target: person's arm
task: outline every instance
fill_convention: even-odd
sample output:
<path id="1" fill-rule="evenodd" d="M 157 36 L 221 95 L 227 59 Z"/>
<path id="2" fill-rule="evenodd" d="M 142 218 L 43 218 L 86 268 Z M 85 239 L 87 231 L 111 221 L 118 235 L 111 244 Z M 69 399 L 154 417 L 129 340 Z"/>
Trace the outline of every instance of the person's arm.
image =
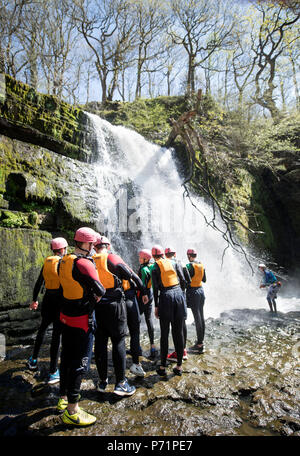
<path id="1" fill-rule="evenodd" d="M 157 309 L 158 305 L 158 299 L 160 287 L 161 280 L 160 279 L 160 270 L 156 263 L 152 268 L 151 273 L 151 277 L 152 281 L 153 293 L 155 306 Z"/>
<path id="2" fill-rule="evenodd" d="M 38 303 L 37 299 L 41 288 L 44 283 L 43 271 L 43 267 L 42 267 L 39 275 L 34 287 L 33 292 L 33 297 L 32 302 L 29 307 L 31 311 L 32 310 L 36 310 L 38 307 Z"/>
<path id="3" fill-rule="evenodd" d="M 98 273 L 96 268 L 93 262 L 86 258 L 81 258 L 76 261 L 76 267 L 73 268 L 73 278 L 86 288 L 100 298 L 105 294 L 106 290 L 100 281 Z"/>
<path id="4" fill-rule="evenodd" d="M 204 269 L 202 281 L 203 282 L 205 283 L 207 279 L 206 277 L 206 273 L 205 269 Z"/>
<path id="5" fill-rule="evenodd" d="M 181 289 L 184 290 L 186 289 L 187 283 L 185 279 L 185 278 L 182 266 L 180 262 L 176 262 L 175 265 L 176 272 L 179 280 Z"/>
<path id="6" fill-rule="evenodd" d="M 191 278 L 188 268 L 186 266 L 182 266 L 183 271 L 186 284 L 187 285 L 189 285 L 191 282 Z"/>
<path id="7" fill-rule="evenodd" d="M 107 266 L 108 264 L 108 269 L 120 279 L 123 280 L 132 280 L 135 284 L 140 292 L 142 296 L 147 296 L 147 291 L 142 281 L 137 274 L 132 271 L 129 267 L 122 259 L 122 258 L 117 255 L 112 254 L 108 256 Z"/>

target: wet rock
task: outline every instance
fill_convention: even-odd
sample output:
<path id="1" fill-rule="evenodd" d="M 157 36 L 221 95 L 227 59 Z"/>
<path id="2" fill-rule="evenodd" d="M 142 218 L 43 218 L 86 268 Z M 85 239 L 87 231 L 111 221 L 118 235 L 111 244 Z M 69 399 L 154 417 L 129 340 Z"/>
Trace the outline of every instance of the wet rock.
<path id="1" fill-rule="evenodd" d="M 146 373 L 145 378 L 137 378 L 127 371 L 129 383 L 136 385 L 136 393 L 130 397 L 120 398 L 113 394 L 115 380 L 110 352 L 109 357 L 109 384 L 105 393 L 98 393 L 95 388 L 98 378 L 95 363 L 92 359 L 91 369 L 82 382 L 82 392 L 81 406 L 98 417 L 95 425 L 87 429 L 79 428 L 74 429 L 64 426 L 56 409 L 60 385 L 47 385 L 46 380 L 49 367 L 49 347 L 44 344 L 39 362 L 39 371 L 35 373 L 26 370 L 26 360 L 31 353 L 31 347 L 14 348 L 0 366 L 0 435 L 67 435 L 156 436 L 277 435 L 299 435 L 300 429 L 300 380 L 298 362 L 294 347 L 298 340 L 291 328 L 299 330 L 300 321 L 283 314 L 276 322 L 269 322 L 264 312 L 247 310 L 244 315 L 241 311 L 235 311 L 217 319 L 207 321 L 206 351 L 203 355 L 189 354 L 188 360 L 183 363 L 183 374 L 180 378 L 172 373 L 173 363 L 167 367 L 167 378 L 163 379 L 155 373 L 156 364 L 145 357 L 140 358 Z M 195 328 L 189 325 L 187 345 L 191 344 L 195 335 Z M 146 353 L 147 337 L 141 337 L 144 354 Z M 131 364 L 131 356 L 127 357 L 127 370 Z M 226 338 L 226 350 L 222 342 L 224 334 Z M 247 317 L 249 321 L 248 327 L 245 323 Z"/>

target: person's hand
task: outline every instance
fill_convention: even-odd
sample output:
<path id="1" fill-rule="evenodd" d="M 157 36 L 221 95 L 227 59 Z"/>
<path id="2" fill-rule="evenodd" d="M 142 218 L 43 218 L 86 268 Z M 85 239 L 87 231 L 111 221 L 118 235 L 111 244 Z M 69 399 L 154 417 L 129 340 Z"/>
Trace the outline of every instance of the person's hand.
<path id="1" fill-rule="evenodd" d="M 260 288 L 264 288 L 266 286 L 262 284 L 261 283 Z"/>
<path id="2" fill-rule="evenodd" d="M 158 320 L 159 316 L 158 311 L 158 307 L 155 307 L 155 316 Z"/>
<path id="3" fill-rule="evenodd" d="M 95 301 L 98 303 L 101 299 L 102 298 L 96 295 L 94 295 Z"/>
<path id="4" fill-rule="evenodd" d="M 33 301 L 30 305 L 30 307 L 29 305 L 30 310 L 36 310 L 38 307 L 38 301 Z"/>
<path id="5" fill-rule="evenodd" d="M 149 301 L 149 299 L 147 295 L 143 295 L 145 296 L 142 296 L 142 301 L 145 306 Z"/>

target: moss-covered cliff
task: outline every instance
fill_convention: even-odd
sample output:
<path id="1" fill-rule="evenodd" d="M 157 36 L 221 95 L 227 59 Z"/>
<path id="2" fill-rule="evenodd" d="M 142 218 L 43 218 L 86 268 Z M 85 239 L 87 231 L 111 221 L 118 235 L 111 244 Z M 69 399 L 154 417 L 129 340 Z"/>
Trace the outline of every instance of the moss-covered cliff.
<path id="1" fill-rule="evenodd" d="M 7 76 L 6 80 L 5 95 L 0 101 L 0 246 L 1 253 L 0 333 L 4 333 L 8 343 L 25 342 L 31 339 L 39 323 L 40 312 L 34 313 L 29 311 L 28 306 L 32 298 L 33 287 L 45 257 L 51 254 L 50 245 L 51 238 L 58 235 L 66 237 L 71 245 L 74 230 L 83 225 L 94 226 L 100 215 L 96 190 L 98 185 L 92 164 L 93 158 L 94 138 L 91 132 L 88 118 L 82 110 L 58 101 L 56 98 L 36 93 L 26 85 L 18 82 Z"/>

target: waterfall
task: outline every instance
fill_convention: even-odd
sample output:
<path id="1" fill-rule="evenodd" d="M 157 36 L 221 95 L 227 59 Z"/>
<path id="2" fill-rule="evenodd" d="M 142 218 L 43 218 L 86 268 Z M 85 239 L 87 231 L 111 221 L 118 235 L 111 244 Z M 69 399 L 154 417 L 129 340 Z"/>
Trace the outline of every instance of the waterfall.
<path id="1" fill-rule="evenodd" d="M 243 256 L 231 248 L 227 248 L 222 265 L 222 255 L 227 245 L 221 234 L 207 225 L 205 219 L 212 220 L 212 209 L 200 197 L 194 197 L 194 201 L 200 212 L 195 209 L 189 200 L 183 197 L 182 183 L 172 156 L 172 150 L 159 147 L 147 141 L 139 134 L 122 126 L 114 126 L 94 114 L 87 114 L 94 128 L 97 147 L 97 160 L 95 164 L 95 171 L 98 182 L 100 220 L 98 220 L 98 230 L 110 237 L 113 247 L 133 269 L 137 270 L 138 261 L 138 252 L 140 248 L 150 248 L 157 243 L 164 247 L 171 246 L 176 249 L 178 259 L 184 263 L 187 261 L 186 252 L 187 248 L 195 248 L 198 253 L 197 259 L 203 262 L 207 276 L 207 282 L 203 284 L 206 298 L 205 305 L 205 317 L 218 317 L 222 311 L 240 308 L 263 308 L 267 310 L 266 289 L 259 290 L 260 274 L 252 275 L 251 269 Z M 300 299 L 295 298 L 289 299 L 278 296 L 278 310 L 284 312 L 299 308 Z M 190 310 L 187 322 L 191 321 Z M 216 222 L 221 226 L 221 220 Z"/>

